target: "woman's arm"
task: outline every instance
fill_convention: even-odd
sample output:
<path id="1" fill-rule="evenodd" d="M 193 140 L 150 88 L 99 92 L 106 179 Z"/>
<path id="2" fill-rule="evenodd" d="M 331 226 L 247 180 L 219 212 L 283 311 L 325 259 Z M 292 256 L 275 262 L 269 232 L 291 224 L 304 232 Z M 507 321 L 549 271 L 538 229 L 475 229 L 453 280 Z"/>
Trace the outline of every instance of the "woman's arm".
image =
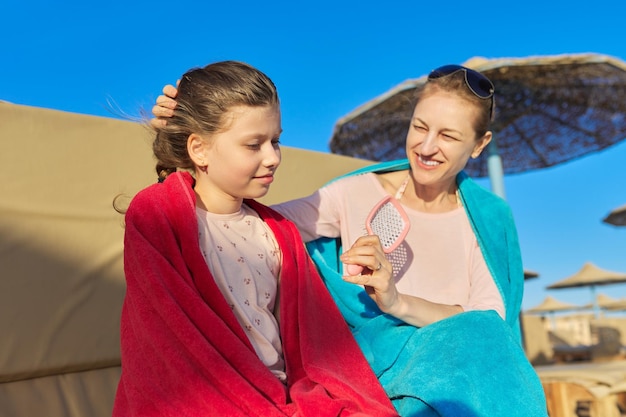
<path id="1" fill-rule="evenodd" d="M 277 211 L 295 224 L 305 242 L 309 242 L 320 237 L 327 237 L 334 238 L 340 236 L 340 223 L 336 208 L 331 197 L 327 191 L 327 189 L 323 187 L 307 197 L 300 198 L 271 206 L 271 208 Z"/>
<path id="2" fill-rule="evenodd" d="M 463 312 L 463 308 L 458 305 L 449 305 L 430 302 L 422 298 L 399 293 L 395 284 L 392 266 L 385 256 L 379 238 L 373 235 L 359 237 L 352 247 L 341 255 L 341 261 L 347 264 L 356 264 L 365 268 L 360 275 L 344 276 L 345 281 L 364 286 L 366 291 L 382 311 L 417 327 L 421 327 Z"/>

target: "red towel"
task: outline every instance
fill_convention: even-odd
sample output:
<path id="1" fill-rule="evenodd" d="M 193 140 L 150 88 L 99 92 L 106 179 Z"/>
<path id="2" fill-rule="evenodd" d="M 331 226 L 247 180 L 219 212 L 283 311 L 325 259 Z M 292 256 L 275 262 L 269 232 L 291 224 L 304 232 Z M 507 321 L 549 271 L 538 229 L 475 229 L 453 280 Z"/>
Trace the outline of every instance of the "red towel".
<path id="1" fill-rule="evenodd" d="M 304 248 L 299 233 L 293 224 L 269 208 L 253 201 L 247 201 L 272 229 L 283 252 L 283 261 L 280 284 L 280 327 L 289 386 L 283 385 L 258 358 L 246 335 L 213 279 L 199 248 L 192 177 L 187 173 L 175 173 L 162 184 L 155 184 L 142 191 L 133 199 L 126 215 L 125 248 L 125 270 L 127 285 L 121 323 L 122 373 L 115 400 L 113 417 L 192 416 L 393 416 L 397 414 L 361 352 Z"/>

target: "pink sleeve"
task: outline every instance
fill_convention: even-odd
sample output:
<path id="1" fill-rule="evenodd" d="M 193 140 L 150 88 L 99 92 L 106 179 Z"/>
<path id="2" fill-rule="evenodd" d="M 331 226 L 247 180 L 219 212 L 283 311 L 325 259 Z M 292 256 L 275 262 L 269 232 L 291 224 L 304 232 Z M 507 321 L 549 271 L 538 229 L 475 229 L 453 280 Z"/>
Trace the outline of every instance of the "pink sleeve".
<path id="1" fill-rule="evenodd" d="M 467 305 L 460 305 L 465 311 L 482 310 L 495 310 L 504 320 L 505 316 L 505 310 L 503 300 L 499 290 L 489 271 L 478 244 L 475 244 L 471 259 L 471 273 L 470 292 Z"/>
<path id="2" fill-rule="evenodd" d="M 332 182 L 307 197 L 279 204 L 271 207 L 296 224 L 305 242 L 314 240 L 320 237 L 341 238 L 346 245 L 350 245 L 357 237 L 365 234 L 365 220 L 372 207 L 387 194 L 374 174 L 364 174 L 345 177 Z"/>
<path id="3" fill-rule="evenodd" d="M 298 229 L 304 241 L 308 242 L 323 236 L 326 237 L 340 237 L 340 221 L 335 199 L 331 197 L 326 186 L 308 196 L 272 206 L 272 208 L 294 223 Z"/>

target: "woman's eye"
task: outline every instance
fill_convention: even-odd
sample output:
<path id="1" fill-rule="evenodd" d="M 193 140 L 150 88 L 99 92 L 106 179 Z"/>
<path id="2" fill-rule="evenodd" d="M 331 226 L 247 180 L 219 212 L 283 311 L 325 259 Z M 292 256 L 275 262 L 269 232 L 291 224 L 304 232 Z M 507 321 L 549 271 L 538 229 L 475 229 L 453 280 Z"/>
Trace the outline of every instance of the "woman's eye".
<path id="1" fill-rule="evenodd" d="M 249 145 L 245 145 L 250 149 L 252 150 L 256 150 L 260 149 L 260 144 L 247 144 Z"/>

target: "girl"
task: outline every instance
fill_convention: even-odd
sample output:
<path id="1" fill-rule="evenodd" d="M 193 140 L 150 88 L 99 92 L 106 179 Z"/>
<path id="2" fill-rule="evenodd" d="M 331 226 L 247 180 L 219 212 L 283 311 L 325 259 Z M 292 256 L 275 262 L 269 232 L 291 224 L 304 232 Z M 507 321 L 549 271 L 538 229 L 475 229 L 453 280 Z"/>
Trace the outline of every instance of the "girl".
<path id="1" fill-rule="evenodd" d="M 122 369 L 113 416 L 337 416 L 358 415 L 393 416 L 395 411 L 364 358 L 310 260 L 294 225 L 272 210 L 253 200 L 266 194 L 281 160 L 279 144 L 281 121 L 278 96 L 274 85 L 266 75 L 243 63 L 227 61 L 188 71 L 180 81 L 177 107 L 167 125 L 158 126 L 153 146 L 160 181 L 135 195 L 126 213 L 125 250 L 126 295 L 121 320 Z"/>

